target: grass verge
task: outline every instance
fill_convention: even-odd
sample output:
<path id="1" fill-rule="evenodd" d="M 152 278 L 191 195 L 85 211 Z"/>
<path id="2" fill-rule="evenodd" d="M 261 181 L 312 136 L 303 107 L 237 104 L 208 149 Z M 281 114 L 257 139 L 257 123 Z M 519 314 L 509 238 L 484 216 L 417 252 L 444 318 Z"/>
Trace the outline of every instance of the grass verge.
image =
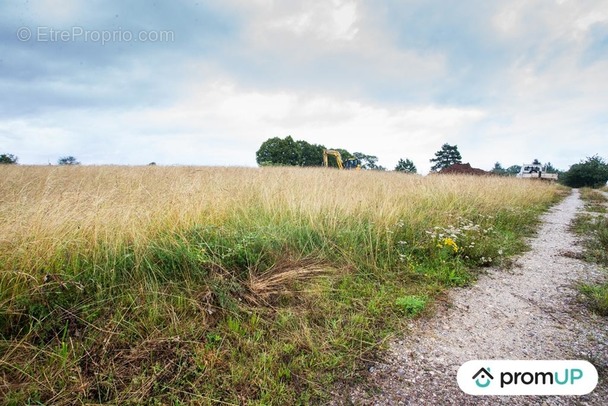
<path id="1" fill-rule="evenodd" d="M 479 268 L 504 261 L 524 248 L 522 237 L 532 231 L 540 213 L 561 197 L 559 187 L 514 179 L 455 176 L 414 176 L 395 173 L 357 172 L 295 168 L 32 167 L 8 166 L 0 167 L 0 398 L 4 404 L 56 404 L 93 403 L 130 404 L 309 404 L 328 398 L 333 382 L 351 379 L 392 333 L 403 329 L 409 317 L 418 317 L 446 288 L 470 284 Z"/>
<path id="2" fill-rule="evenodd" d="M 589 188 L 581 188 L 580 191 L 581 198 L 585 201 L 585 208 L 587 211 L 599 213 L 606 213 L 607 211 L 606 203 L 608 202 L 608 199 L 605 194 L 598 190 L 593 189 Z"/>
<path id="3" fill-rule="evenodd" d="M 580 235 L 584 237 L 585 250 L 584 256 L 586 260 L 597 263 L 603 266 L 608 266 L 608 218 L 602 213 L 606 213 L 606 203 L 608 200 L 601 192 L 587 188 L 581 189 L 581 198 L 585 201 L 587 210 L 594 213 L 599 213 L 594 215 L 583 213 L 579 214 L 575 219 L 573 223 L 573 229 Z M 596 284 L 581 284 L 580 290 L 586 298 L 591 308 L 601 315 L 608 316 L 608 282 Z"/>

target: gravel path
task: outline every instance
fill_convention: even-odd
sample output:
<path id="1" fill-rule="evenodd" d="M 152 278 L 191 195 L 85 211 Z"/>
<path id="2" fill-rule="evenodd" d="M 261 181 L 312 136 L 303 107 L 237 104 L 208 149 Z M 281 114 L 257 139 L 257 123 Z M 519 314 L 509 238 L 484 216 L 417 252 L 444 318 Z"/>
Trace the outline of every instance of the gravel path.
<path id="1" fill-rule="evenodd" d="M 608 405 L 608 321 L 589 312 L 581 302 L 575 287 L 577 282 L 599 280 L 604 276 L 600 269 L 579 259 L 582 248 L 568 228 L 577 211 L 584 209 L 577 190 L 544 215 L 537 237 L 530 240 L 531 250 L 519 258 L 511 270 L 494 269 L 481 276 L 473 287 L 452 290 L 446 303 L 439 308 L 436 317 L 412 322 L 407 336 L 393 342 L 382 361 L 370 366 L 364 383 L 356 387 L 340 390 L 332 405 L 492 405 L 496 404 L 535 405 Z M 582 397 L 533 397 L 529 396 L 501 397 L 475 397 L 461 392 L 456 381 L 456 371 L 464 362 L 477 359 L 585 359 L 595 365 L 599 374 L 599 382 L 594 392 Z"/>

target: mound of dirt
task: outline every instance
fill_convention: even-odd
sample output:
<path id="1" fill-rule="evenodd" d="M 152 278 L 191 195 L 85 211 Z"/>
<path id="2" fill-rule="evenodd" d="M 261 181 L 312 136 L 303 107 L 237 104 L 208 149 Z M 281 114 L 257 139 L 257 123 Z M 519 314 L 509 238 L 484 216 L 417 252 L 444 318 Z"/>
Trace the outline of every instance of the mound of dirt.
<path id="1" fill-rule="evenodd" d="M 469 163 L 457 163 L 443 169 L 438 173 L 445 174 L 465 174 L 482 176 L 486 175 L 490 175 L 490 173 L 481 169 L 477 168 L 473 168 Z"/>

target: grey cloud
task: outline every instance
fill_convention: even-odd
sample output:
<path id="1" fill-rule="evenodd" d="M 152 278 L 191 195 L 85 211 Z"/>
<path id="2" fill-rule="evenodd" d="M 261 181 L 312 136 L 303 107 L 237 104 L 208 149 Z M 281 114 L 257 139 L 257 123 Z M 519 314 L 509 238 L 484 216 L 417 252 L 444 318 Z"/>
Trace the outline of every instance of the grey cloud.
<path id="1" fill-rule="evenodd" d="M 146 2 L 94 1 L 76 9 L 64 19 L 54 20 L 27 4 L 21 7 L 9 4 L 0 5 L 0 34 L 4 39 L 0 44 L 0 91 L 4 96 L 0 101 L 0 117 L 34 114 L 55 109 L 89 107 L 115 108 L 165 103 L 175 97 L 175 90 L 184 79 L 184 63 L 191 59 L 203 58 L 217 50 L 235 28 L 224 12 L 193 2 Z M 20 37 L 20 30 L 29 30 L 30 38 Z M 147 41 L 140 41 L 137 35 L 143 35 Z"/>
<path id="2" fill-rule="evenodd" d="M 426 0 L 355 1 L 358 16 L 351 27 L 332 27 L 332 8 L 349 1 L 255 2 L 248 0 L 175 1 L 96 1 L 68 2 L 74 9 L 44 9 L 44 1 L 0 3 L 0 135 L 3 146 L 25 149 L 33 161 L 45 155 L 31 143 L 44 137 L 57 139 L 57 149 L 72 149 L 86 161 L 104 163 L 155 160 L 170 146 L 193 163 L 230 161 L 230 154 L 217 158 L 229 143 L 232 130 L 251 135 L 252 129 L 236 128 L 243 110 L 216 115 L 215 106 L 196 103 L 210 84 L 227 82 L 236 93 L 287 94 L 303 98 L 328 97 L 338 104 L 351 101 L 375 108 L 412 108 L 432 106 L 479 109 L 485 117 L 478 125 L 457 131 L 444 127 L 425 129 L 407 123 L 402 126 L 428 138 L 433 130 L 439 142 L 448 137 L 459 137 L 471 146 L 487 137 L 489 145 L 502 145 L 498 140 L 511 137 L 522 150 L 532 148 L 526 137 L 540 137 L 550 132 L 557 142 L 553 153 L 570 160 L 568 139 L 575 138 L 576 132 L 593 134 L 588 145 L 598 149 L 606 133 L 600 117 L 608 116 L 607 20 L 601 16 L 603 1 L 567 2 L 523 1 L 497 2 Z M 21 41 L 16 37 L 19 27 L 69 30 L 76 26 L 84 30 L 126 33 L 170 31 L 175 36 L 169 41 L 144 42 L 115 40 L 105 44 L 80 38 L 70 41 Z M 310 119 L 327 126 L 339 124 L 335 117 L 304 116 L 291 112 L 277 118 L 281 125 L 256 128 L 256 141 L 238 143 L 240 156 L 253 156 L 260 134 L 302 126 Z M 143 110 L 141 121 L 168 112 L 164 121 L 142 126 L 122 115 Z M 213 149 L 204 158 L 190 153 L 193 146 Z M 187 114 L 171 110 L 191 107 Z M 12 125 L 21 119 L 23 127 Z M 303 105 L 294 103 L 294 112 Z M 267 137 L 288 135 L 269 133 Z"/>

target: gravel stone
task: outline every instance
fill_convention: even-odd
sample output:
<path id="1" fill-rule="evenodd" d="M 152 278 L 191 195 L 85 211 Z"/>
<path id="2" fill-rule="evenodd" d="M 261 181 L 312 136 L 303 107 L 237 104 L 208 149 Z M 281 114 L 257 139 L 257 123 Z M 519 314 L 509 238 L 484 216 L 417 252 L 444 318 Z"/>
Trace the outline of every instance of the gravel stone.
<path id="1" fill-rule="evenodd" d="M 371 364 L 358 386 L 336 388 L 332 405 L 608 405 L 608 319 L 593 314 L 583 303 L 576 288 L 577 284 L 605 280 L 605 272 L 596 265 L 583 262 L 581 241 L 569 230 L 570 222 L 583 207 L 578 191 L 574 192 L 544 215 L 536 237 L 529 240 L 531 250 L 518 258 L 511 269 L 492 269 L 480 276 L 474 287 L 452 289 L 446 300 L 441 302 L 434 317 L 413 321 L 404 335 L 395 339 L 381 360 Z M 594 364 L 599 374 L 599 384 L 591 394 L 583 396 L 470 396 L 461 391 L 456 382 L 457 369 L 465 362 L 476 359 L 549 360 L 572 359 L 585 359 Z"/>

